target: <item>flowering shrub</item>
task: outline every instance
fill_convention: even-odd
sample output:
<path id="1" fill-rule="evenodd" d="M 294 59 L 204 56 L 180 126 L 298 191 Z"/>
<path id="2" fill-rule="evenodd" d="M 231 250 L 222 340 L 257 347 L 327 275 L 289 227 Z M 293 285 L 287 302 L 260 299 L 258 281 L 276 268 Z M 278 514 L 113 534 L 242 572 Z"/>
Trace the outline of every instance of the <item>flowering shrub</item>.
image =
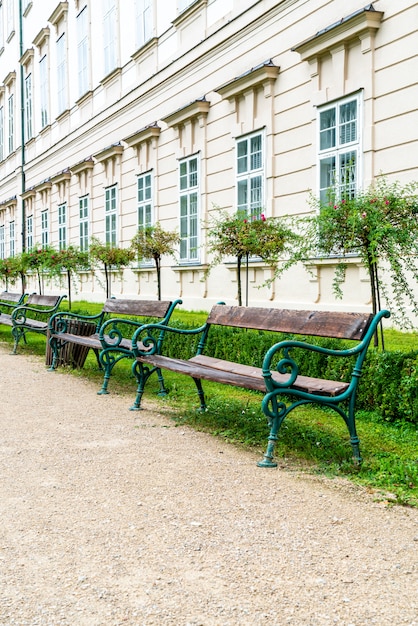
<path id="1" fill-rule="evenodd" d="M 100 263 L 103 265 L 106 279 L 106 297 L 109 298 L 111 294 L 111 288 L 110 283 L 111 277 L 110 273 L 112 269 L 120 269 L 129 265 L 134 260 L 134 254 L 131 248 L 112 247 L 107 244 L 102 244 L 98 239 L 93 237 L 90 244 L 89 251 L 89 257 L 93 264 Z"/>
<path id="2" fill-rule="evenodd" d="M 240 306 L 242 305 L 241 270 L 241 266 L 243 258 L 247 263 L 250 257 L 259 257 L 272 268 L 276 277 L 284 268 L 285 264 L 279 269 L 280 262 L 287 247 L 288 242 L 297 240 L 296 236 L 281 218 L 271 218 L 267 219 L 262 212 L 260 218 L 247 216 L 246 212 L 238 212 L 232 215 L 224 211 L 219 211 L 217 215 L 213 220 L 207 231 L 207 252 L 213 255 L 209 268 L 219 264 L 226 256 L 235 256 L 237 260 L 238 301 Z"/>
<path id="3" fill-rule="evenodd" d="M 412 182 L 403 186 L 398 182 L 389 184 L 385 178 L 379 178 L 376 183 L 363 191 L 359 191 L 354 198 L 331 199 L 327 204 L 312 198 L 312 204 L 316 211 L 315 215 L 305 220 L 304 245 L 298 252 L 299 257 L 303 257 L 338 255 L 337 268 L 334 285 L 336 295 L 341 297 L 341 284 L 344 277 L 347 256 L 354 254 L 359 256 L 369 272 L 370 278 L 373 313 L 380 308 L 380 293 L 384 296 L 393 318 L 404 328 L 412 326 L 406 311 L 406 302 L 410 304 L 414 313 L 418 315 L 418 302 L 415 294 L 418 283 L 418 182 Z M 383 280 L 383 274 L 387 281 Z"/>
<path id="4" fill-rule="evenodd" d="M 88 253 L 80 250 L 80 249 L 74 246 L 70 246 L 67 248 L 56 251 L 52 249 L 50 255 L 47 260 L 46 265 L 51 275 L 55 275 L 61 278 L 61 274 L 65 272 L 67 279 L 67 284 L 69 307 L 70 311 L 72 302 L 71 293 L 71 287 L 72 277 L 79 271 L 88 267 L 89 260 Z"/>
<path id="5" fill-rule="evenodd" d="M 168 255 L 173 256 L 177 246 L 180 242 L 180 238 L 177 232 L 164 230 L 158 222 L 153 226 L 148 226 L 140 228 L 132 240 L 131 245 L 132 249 L 140 262 L 146 259 L 153 259 L 157 272 L 157 279 L 158 299 L 161 300 L 161 259 L 162 255 Z"/>

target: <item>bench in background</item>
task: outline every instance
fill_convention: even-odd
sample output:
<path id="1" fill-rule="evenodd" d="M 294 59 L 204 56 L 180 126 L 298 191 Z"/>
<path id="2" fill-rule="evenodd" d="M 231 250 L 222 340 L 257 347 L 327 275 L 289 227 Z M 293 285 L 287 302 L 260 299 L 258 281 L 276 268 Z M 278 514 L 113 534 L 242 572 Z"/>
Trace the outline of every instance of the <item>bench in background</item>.
<path id="1" fill-rule="evenodd" d="M 3 313 L 3 308 L 5 313 L 10 314 L 13 309 L 22 304 L 23 304 L 27 294 L 23 293 L 17 293 L 5 291 L 0 293 L 0 313 Z"/>
<path id="2" fill-rule="evenodd" d="M 14 341 L 14 345 L 12 353 L 16 355 L 18 344 L 22 338 L 27 344 L 27 333 L 34 333 L 47 335 L 49 318 L 57 312 L 62 301 L 67 296 L 63 295 L 45 295 L 31 294 L 23 305 L 19 305 L 14 308 L 11 314 L 0 314 L 0 324 L 10 326 Z"/>
<path id="3" fill-rule="evenodd" d="M 103 394 L 108 393 L 108 384 L 113 368 L 121 359 L 133 357 L 131 340 L 133 333 L 147 321 L 159 321 L 164 324 L 168 323 L 177 304 L 181 304 L 181 300 L 171 301 L 158 301 L 123 299 L 110 298 L 105 301 L 102 311 L 95 315 L 90 316 L 69 312 L 60 312 L 51 317 L 49 325 L 49 343 L 52 354 L 52 358 L 49 370 L 54 371 L 59 364 L 68 364 L 79 368 L 83 367 L 85 360 L 90 349 L 95 353 L 99 368 L 105 372 L 102 387 L 98 393 Z M 162 374 L 158 372 L 161 386 L 163 387 Z"/>
<path id="4" fill-rule="evenodd" d="M 163 369 L 191 376 L 196 384 L 201 410 L 207 409 L 201 380 L 206 380 L 262 392 L 264 396 L 261 405 L 270 425 L 268 444 L 264 459 L 257 464 L 262 467 L 276 467 L 277 463 L 273 459 L 274 449 L 280 427 L 287 415 L 297 407 L 309 403 L 333 409 L 342 417 L 348 429 L 355 463 L 361 464 L 359 440 L 356 430 L 355 417 L 355 406 L 359 380 L 368 348 L 381 318 L 390 316 L 389 311 L 382 311 L 375 315 L 357 313 L 284 310 L 216 305 L 212 309 L 204 325 L 196 329 L 177 329 L 159 324 L 147 325 L 133 335 L 133 350 L 135 357 L 132 369 L 137 381 L 137 395 L 132 410 L 139 410 L 145 385 L 154 368 Z M 213 325 L 234 327 L 242 330 L 251 329 L 301 335 L 300 340 L 285 339 L 276 343 L 272 335 L 272 345 L 258 366 L 241 364 L 232 360 L 224 360 L 205 355 L 204 351 L 210 330 Z M 298 353 L 306 350 L 344 359 L 354 359 L 349 380 L 345 381 L 307 377 L 298 365 Z M 179 333 L 185 336 L 196 335 L 197 351 L 188 359 L 172 358 L 161 353 L 158 344 L 159 333 Z M 309 343 L 309 336 L 342 339 L 341 349 L 330 349 Z M 350 347 L 346 346 L 346 340 L 350 340 Z"/>

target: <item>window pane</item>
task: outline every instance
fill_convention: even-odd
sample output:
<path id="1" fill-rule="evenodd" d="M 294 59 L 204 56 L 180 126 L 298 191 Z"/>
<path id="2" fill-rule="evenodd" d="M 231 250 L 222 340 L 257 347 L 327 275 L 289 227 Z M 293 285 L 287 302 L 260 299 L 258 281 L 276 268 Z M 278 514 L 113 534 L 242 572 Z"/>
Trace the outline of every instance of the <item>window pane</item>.
<path id="1" fill-rule="evenodd" d="M 340 106 L 340 144 L 346 144 L 357 140 L 357 101 L 355 100 Z"/>
<path id="2" fill-rule="evenodd" d="M 335 185 L 335 169 L 336 165 L 334 155 L 329 157 L 321 160 L 320 163 L 320 197 L 321 201 L 326 202 L 328 199 L 328 190 Z"/>
<path id="3" fill-rule="evenodd" d="M 248 158 L 247 160 L 248 146 L 247 141 L 240 141 L 237 145 L 237 169 L 238 173 L 245 173 L 248 169 Z"/>
<path id="4" fill-rule="evenodd" d="M 328 149 L 336 146 L 336 130 L 335 126 L 336 122 L 335 117 L 335 110 L 334 108 L 320 113 L 320 150 Z"/>
<path id="5" fill-rule="evenodd" d="M 355 151 L 353 151 L 340 155 L 339 170 L 340 195 L 347 198 L 354 198 L 357 187 L 357 162 L 356 164 L 357 155 Z"/>
<path id="6" fill-rule="evenodd" d="M 260 169 L 262 166 L 262 139 L 260 134 L 258 136 L 251 138 L 251 162 L 250 166 L 251 170 Z"/>

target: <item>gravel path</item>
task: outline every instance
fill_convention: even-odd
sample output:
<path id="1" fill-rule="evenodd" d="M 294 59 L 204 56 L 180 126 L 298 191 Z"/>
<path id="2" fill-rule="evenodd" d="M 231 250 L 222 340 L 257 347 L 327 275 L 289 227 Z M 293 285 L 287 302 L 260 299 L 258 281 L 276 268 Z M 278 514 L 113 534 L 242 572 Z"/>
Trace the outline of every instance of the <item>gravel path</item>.
<path id="1" fill-rule="evenodd" d="M 418 625 L 418 510 L 389 506 L 373 500 L 373 494 L 341 481 L 315 478 L 286 469 L 268 470 L 256 468 L 256 456 L 185 427 L 175 427 L 148 398 L 141 413 L 127 411 L 132 398 L 118 395 L 97 396 L 95 384 L 63 372 L 47 373 L 42 359 L 25 355 L 10 356 L 8 346 L 0 343 L 1 398 L 0 417 L 1 438 L 0 447 L 0 622 L 1 626 L 124 626 L 237 626 L 274 625 L 313 626 Z"/>

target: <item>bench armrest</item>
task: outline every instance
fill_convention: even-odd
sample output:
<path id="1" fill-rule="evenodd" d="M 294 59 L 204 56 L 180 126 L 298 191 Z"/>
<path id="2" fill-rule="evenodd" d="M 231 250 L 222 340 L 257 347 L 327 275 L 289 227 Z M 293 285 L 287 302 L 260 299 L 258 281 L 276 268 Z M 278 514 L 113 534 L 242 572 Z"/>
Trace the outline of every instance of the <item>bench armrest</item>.
<path id="1" fill-rule="evenodd" d="M 50 316 L 56 312 L 60 304 L 62 299 L 53 306 L 53 307 L 41 309 L 27 305 L 22 305 L 15 308 L 11 315 L 13 325 L 24 325 L 27 318 L 29 318 L 31 313 L 38 317 L 47 318 L 45 321 L 49 320 Z"/>
<path id="2" fill-rule="evenodd" d="M 132 338 L 132 352 L 137 357 L 145 356 L 153 354 L 160 353 L 164 337 L 167 332 L 186 336 L 201 335 L 198 346 L 198 353 L 202 352 L 210 325 L 206 322 L 202 326 L 195 328 L 178 328 L 162 323 L 144 324 L 134 334 Z"/>
<path id="3" fill-rule="evenodd" d="M 72 321 L 89 322 L 96 322 L 97 326 L 97 331 L 100 326 L 104 315 L 103 311 L 94 315 L 86 315 L 65 311 L 57 311 L 49 318 L 48 329 L 51 334 L 57 334 L 67 332 L 68 323 Z"/>

